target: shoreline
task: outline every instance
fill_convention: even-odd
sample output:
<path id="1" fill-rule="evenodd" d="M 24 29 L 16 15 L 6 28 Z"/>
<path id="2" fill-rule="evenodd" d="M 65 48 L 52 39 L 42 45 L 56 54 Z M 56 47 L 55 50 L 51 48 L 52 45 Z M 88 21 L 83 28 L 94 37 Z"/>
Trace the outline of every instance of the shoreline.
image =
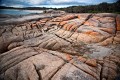
<path id="1" fill-rule="evenodd" d="M 24 22 L 31 21 L 34 20 L 32 21 L 44 18 L 50 18 L 60 16 L 64 14 L 60 13 L 58 14 L 52 13 L 33 13 L 33 14 L 19 15 L 14 15 L 4 14 L 0 14 L 0 25 L 4 25 L 13 24 L 23 23 Z"/>

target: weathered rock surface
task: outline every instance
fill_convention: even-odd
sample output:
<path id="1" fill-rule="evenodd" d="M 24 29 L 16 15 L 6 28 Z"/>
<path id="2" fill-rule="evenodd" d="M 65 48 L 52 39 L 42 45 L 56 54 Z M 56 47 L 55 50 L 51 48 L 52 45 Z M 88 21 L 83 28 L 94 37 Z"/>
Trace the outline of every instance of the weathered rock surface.
<path id="1" fill-rule="evenodd" d="M 47 17 L 40 19 L 27 22 L 24 22 L 20 24 L 2 25 L 0 27 L 0 80 L 114 80 L 120 77 L 120 33 L 119 29 L 120 25 L 119 26 L 120 20 L 120 15 L 108 13 L 101 13 L 97 14 L 65 14 L 61 16 L 53 18 L 54 17 Z"/>

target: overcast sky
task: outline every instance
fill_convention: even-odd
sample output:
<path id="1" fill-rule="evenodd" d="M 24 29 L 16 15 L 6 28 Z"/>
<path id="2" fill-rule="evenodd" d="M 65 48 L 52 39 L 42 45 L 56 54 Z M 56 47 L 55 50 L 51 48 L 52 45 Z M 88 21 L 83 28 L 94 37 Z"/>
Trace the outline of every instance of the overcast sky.
<path id="1" fill-rule="evenodd" d="M 85 5 L 94 4 L 98 4 L 104 2 L 112 3 L 118 1 L 116 0 L 0 0 L 0 5 L 5 6 L 20 7 L 30 7 L 28 6 L 37 7 L 49 7 L 58 8 L 63 7 L 74 6 L 77 5 L 75 6 L 80 5 Z"/>

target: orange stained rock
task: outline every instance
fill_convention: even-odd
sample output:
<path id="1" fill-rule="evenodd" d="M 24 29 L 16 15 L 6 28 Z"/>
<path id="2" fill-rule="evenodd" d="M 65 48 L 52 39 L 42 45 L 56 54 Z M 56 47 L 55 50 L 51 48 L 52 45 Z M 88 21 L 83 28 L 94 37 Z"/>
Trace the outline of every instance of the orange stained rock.
<path id="1" fill-rule="evenodd" d="M 92 24 L 88 21 L 87 21 L 83 24 L 86 25 L 90 25 Z"/>
<path id="2" fill-rule="evenodd" d="M 42 23 L 39 21 L 36 22 L 37 25 Z"/>
<path id="3" fill-rule="evenodd" d="M 42 23 L 46 23 L 46 21 L 41 20 L 40 22 Z"/>
<path id="4" fill-rule="evenodd" d="M 111 38 L 108 38 L 102 42 L 101 41 L 100 45 L 105 46 L 106 46 L 112 43 L 113 41 L 113 37 L 109 37 Z"/>
<path id="5" fill-rule="evenodd" d="M 58 17 L 51 20 L 52 21 L 54 22 L 55 21 L 62 21 L 62 17 Z"/>
<path id="6" fill-rule="evenodd" d="M 50 19 L 44 18 L 46 19 L 42 19 L 39 21 L 44 23 L 48 21 Z"/>
<path id="7" fill-rule="evenodd" d="M 66 30 L 68 25 L 70 24 L 65 24 L 63 27 L 64 30 Z"/>
<path id="8" fill-rule="evenodd" d="M 91 17 L 94 19 L 98 19 L 97 20 L 101 18 L 97 16 L 95 16 Z"/>
<path id="9" fill-rule="evenodd" d="M 116 17 L 116 21 L 117 27 L 117 31 L 120 31 L 120 15 Z"/>
<path id="10" fill-rule="evenodd" d="M 69 25 L 66 30 L 68 30 L 69 32 L 70 29 L 74 24 L 75 23 L 71 24 L 73 23 L 69 24 Z"/>
<path id="11" fill-rule="evenodd" d="M 64 17 L 63 18 L 64 21 L 69 20 L 75 18 L 75 15 L 68 15 Z"/>
<path id="12" fill-rule="evenodd" d="M 95 32 L 91 32 L 90 35 L 96 36 L 100 34 L 101 33 Z"/>
<path id="13" fill-rule="evenodd" d="M 114 37 L 114 41 L 116 41 L 116 42 L 120 43 L 120 37 Z"/>
<path id="14" fill-rule="evenodd" d="M 120 37 L 114 37 L 114 44 L 120 44 Z"/>
<path id="15" fill-rule="evenodd" d="M 73 31 L 71 30 L 76 30 L 78 28 L 76 27 L 78 26 L 74 25 L 68 30 Z"/>
<path id="16" fill-rule="evenodd" d="M 52 20 L 53 21 L 65 21 L 75 18 L 75 15 L 66 15 L 64 16 L 58 17 Z"/>
<path id="17" fill-rule="evenodd" d="M 112 28 L 100 28 L 100 30 L 102 30 L 111 34 L 112 34 L 114 29 Z"/>
<path id="18" fill-rule="evenodd" d="M 68 21 L 63 21 L 59 24 L 62 26 L 66 24 L 67 22 Z"/>
<path id="19" fill-rule="evenodd" d="M 72 56 L 68 54 L 66 54 L 66 58 L 69 62 L 72 58 Z"/>
<path id="20" fill-rule="evenodd" d="M 51 24 L 59 25 L 60 22 L 51 22 Z"/>
<path id="21" fill-rule="evenodd" d="M 81 17 L 81 15 L 76 16 L 78 17 L 79 20 Z"/>
<path id="22" fill-rule="evenodd" d="M 86 34 L 90 34 L 94 31 L 89 30 L 89 31 L 83 33 Z"/>
<path id="23" fill-rule="evenodd" d="M 35 24 L 31 24 L 32 27 L 35 27 L 37 25 Z"/>
<path id="24" fill-rule="evenodd" d="M 107 19 L 111 22 L 115 20 L 115 18 L 110 17 Z"/>
<path id="25" fill-rule="evenodd" d="M 81 56 L 79 56 L 78 59 L 79 60 L 82 62 L 86 62 L 87 59 Z"/>
<path id="26" fill-rule="evenodd" d="M 97 65 L 97 61 L 94 59 L 87 59 L 87 61 L 85 62 L 88 66 L 89 65 L 93 67 L 96 67 Z"/>
<path id="27" fill-rule="evenodd" d="M 86 25 L 95 27 L 94 24 L 94 22 L 92 21 L 87 21 L 83 24 Z"/>

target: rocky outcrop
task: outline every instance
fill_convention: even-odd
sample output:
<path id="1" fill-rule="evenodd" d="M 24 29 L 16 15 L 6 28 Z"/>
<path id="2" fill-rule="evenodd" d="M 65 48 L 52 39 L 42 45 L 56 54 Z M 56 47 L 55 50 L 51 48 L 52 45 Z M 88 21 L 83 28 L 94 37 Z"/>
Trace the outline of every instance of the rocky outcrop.
<path id="1" fill-rule="evenodd" d="M 120 72 L 120 56 L 119 52 L 120 48 L 120 41 L 119 36 L 120 38 L 119 23 L 119 15 L 115 14 L 107 13 L 101 13 L 97 14 L 65 14 L 61 16 L 53 18 L 51 17 L 47 17 L 34 21 L 24 22 L 20 24 L 2 25 L 0 27 L 0 80 L 114 80 L 118 78 L 119 78 Z"/>

